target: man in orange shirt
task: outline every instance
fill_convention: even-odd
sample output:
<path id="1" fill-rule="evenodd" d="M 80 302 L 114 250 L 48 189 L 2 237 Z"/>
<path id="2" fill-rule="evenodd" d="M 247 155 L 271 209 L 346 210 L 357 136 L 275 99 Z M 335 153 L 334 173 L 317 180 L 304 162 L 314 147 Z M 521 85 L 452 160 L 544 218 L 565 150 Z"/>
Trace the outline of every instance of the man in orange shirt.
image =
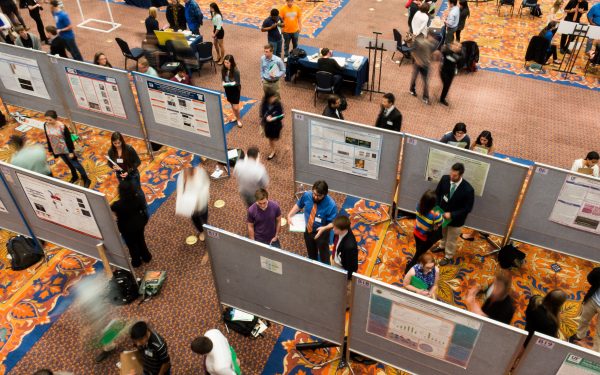
<path id="1" fill-rule="evenodd" d="M 294 4 L 294 0 L 287 0 L 286 5 L 281 8 L 279 12 L 284 23 L 283 25 L 282 32 L 284 40 L 284 62 L 286 62 L 289 54 L 289 45 L 291 40 L 294 48 L 298 48 L 298 39 L 302 27 L 301 18 L 302 13 L 301 8 Z"/>

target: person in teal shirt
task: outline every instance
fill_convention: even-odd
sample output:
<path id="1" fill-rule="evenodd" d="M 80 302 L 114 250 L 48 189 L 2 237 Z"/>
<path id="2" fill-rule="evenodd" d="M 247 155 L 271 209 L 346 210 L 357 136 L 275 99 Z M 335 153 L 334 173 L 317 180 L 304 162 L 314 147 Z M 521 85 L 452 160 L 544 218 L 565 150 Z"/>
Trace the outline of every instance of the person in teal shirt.
<path id="1" fill-rule="evenodd" d="M 28 170 L 52 177 L 52 173 L 46 160 L 46 151 L 44 147 L 38 144 L 29 146 L 25 146 L 26 142 L 26 139 L 24 135 L 12 135 L 9 140 L 9 144 L 15 151 L 11 159 L 11 164 Z"/>

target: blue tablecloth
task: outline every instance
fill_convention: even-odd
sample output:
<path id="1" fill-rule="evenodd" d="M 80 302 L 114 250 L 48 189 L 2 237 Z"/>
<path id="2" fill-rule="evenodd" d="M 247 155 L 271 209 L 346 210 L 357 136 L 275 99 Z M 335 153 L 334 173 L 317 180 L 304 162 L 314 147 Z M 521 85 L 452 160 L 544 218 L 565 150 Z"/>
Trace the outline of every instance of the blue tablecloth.
<path id="1" fill-rule="evenodd" d="M 125 0 L 125 4 L 131 5 L 142 8 L 149 8 L 153 6 L 156 7 L 160 7 L 168 5 L 167 1 L 165 0 Z"/>
<path id="2" fill-rule="evenodd" d="M 367 57 L 364 57 L 362 62 L 358 69 L 356 69 L 350 64 L 348 62 L 344 68 L 343 79 L 347 81 L 351 81 L 356 83 L 354 95 L 360 95 L 363 85 L 368 82 L 369 76 L 369 62 Z M 299 59 L 297 64 L 286 64 L 286 81 L 290 81 L 292 75 L 299 68 L 301 68 L 303 72 L 307 70 L 315 73 L 318 69 L 318 65 L 316 61 L 312 62 L 307 58 L 319 52 L 319 48 L 309 46 L 299 45 L 299 48 L 303 49 L 307 52 L 307 57 Z M 334 56 L 339 57 L 349 58 L 353 55 L 341 52 L 334 51 Z"/>

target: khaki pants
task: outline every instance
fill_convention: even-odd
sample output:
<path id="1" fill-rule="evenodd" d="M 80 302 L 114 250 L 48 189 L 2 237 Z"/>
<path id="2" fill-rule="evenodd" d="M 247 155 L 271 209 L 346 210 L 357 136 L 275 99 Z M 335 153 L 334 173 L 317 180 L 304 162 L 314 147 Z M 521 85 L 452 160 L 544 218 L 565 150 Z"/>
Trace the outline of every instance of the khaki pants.
<path id="1" fill-rule="evenodd" d="M 458 238 L 462 231 L 462 227 L 456 227 L 448 226 L 442 229 L 442 238 L 440 246 L 445 249 L 445 257 L 452 260 L 456 252 L 456 243 Z"/>
<path id="2" fill-rule="evenodd" d="M 591 297 L 587 302 L 582 305 L 582 310 L 576 335 L 579 339 L 583 339 L 586 335 L 591 321 L 596 314 L 600 313 L 600 307 Z M 595 336 L 593 338 L 593 351 L 599 351 L 600 347 L 600 327 L 597 323 L 596 328 Z"/>
<path id="3" fill-rule="evenodd" d="M 280 95 L 280 89 L 279 80 L 272 82 L 267 81 L 263 80 L 263 89 L 265 94 L 270 91 L 271 92 L 275 93 L 275 94 L 280 101 Z"/>

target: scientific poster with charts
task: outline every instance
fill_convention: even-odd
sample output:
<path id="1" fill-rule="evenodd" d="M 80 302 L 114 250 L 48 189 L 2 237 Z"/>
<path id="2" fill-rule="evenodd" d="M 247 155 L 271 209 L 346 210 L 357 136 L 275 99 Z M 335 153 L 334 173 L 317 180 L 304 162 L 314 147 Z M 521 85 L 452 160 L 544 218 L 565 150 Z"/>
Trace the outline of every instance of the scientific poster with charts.
<path id="1" fill-rule="evenodd" d="M 466 180 L 473 186 L 476 196 L 482 196 L 483 194 L 490 166 L 489 163 L 473 159 L 449 152 L 430 147 L 428 157 L 425 177 L 428 181 L 439 182 L 442 176 L 450 173 L 451 166 L 456 163 L 460 163 L 464 164 L 465 170 L 463 177 Z"/>
<path id="2" fill-rule="evenodd" d="M 7 213 L 8 213 L 8 211 L 2 201 L 1 199 L 0 202 L 0 212 Z"/>
<path id="3" fill-rule="evenodd" d="M 66 228 L 95 238 L 102 239 L 101 234 L 86 196 L 82 193 L 72 190 L 60 187 L 50 183 L 18 173 L 16 174 L 32 207 L 37 217 L 41 219 L 61 226 Z"/>
<path id="4" fill-rule="evenodd" d="M 311 119 L 309 129 L 309 150 L 310 156 L 309 160 L 310 164 L 319 166 L 351 174 L 374 179 L 378 179 L 381 146 L 382 142 L 381 135 L 360 131 L 360 132 L 341 129 L 338 127 L 312 120 Z"/>
<path id="5" fill-rule="evenodd" d="M 441 360 L 466 368 L 468 364 L 481 329 L 481 322 L 449 311 L 435 305 L 414 299 L 407 300 L 400 295 L 376 286 L 371 286 L 371 294 L 367 327 L 367 332 L 431 357 Z"/>
<path id="6" fill-rule="evenodd" d="M 559 194 L 549 219 L 554 222 L 577 229 L 594 233 L 600 235 L 600 181 L 571 175 L 568 175 Z"/>
<path id="7" fill-rule="evenodd" d="M 46 99 L 50 99 L 48 92 L 40 71 L 39 66 L 36 60 L 0 53 L 0 78 L 6 89 Z"/>
<path id="8" fill-rule="evenodd" d="M 69 67 L 65 67 L 67 78 L 73 95 L 78 106 L 86 110 L 120 118 L 126 118 L 126 114 L 117 83 L 115 78 L 87 72 Z"/>
<path id="9" fill-rule="evenodd" d="M 148 80 L 147 82 L 150 101 L 155 121 L 158 123 L 205 136 L 210 138 L 210 132 L 204 95 L 195 91 L 189 90 L 182 87 Z"/>

